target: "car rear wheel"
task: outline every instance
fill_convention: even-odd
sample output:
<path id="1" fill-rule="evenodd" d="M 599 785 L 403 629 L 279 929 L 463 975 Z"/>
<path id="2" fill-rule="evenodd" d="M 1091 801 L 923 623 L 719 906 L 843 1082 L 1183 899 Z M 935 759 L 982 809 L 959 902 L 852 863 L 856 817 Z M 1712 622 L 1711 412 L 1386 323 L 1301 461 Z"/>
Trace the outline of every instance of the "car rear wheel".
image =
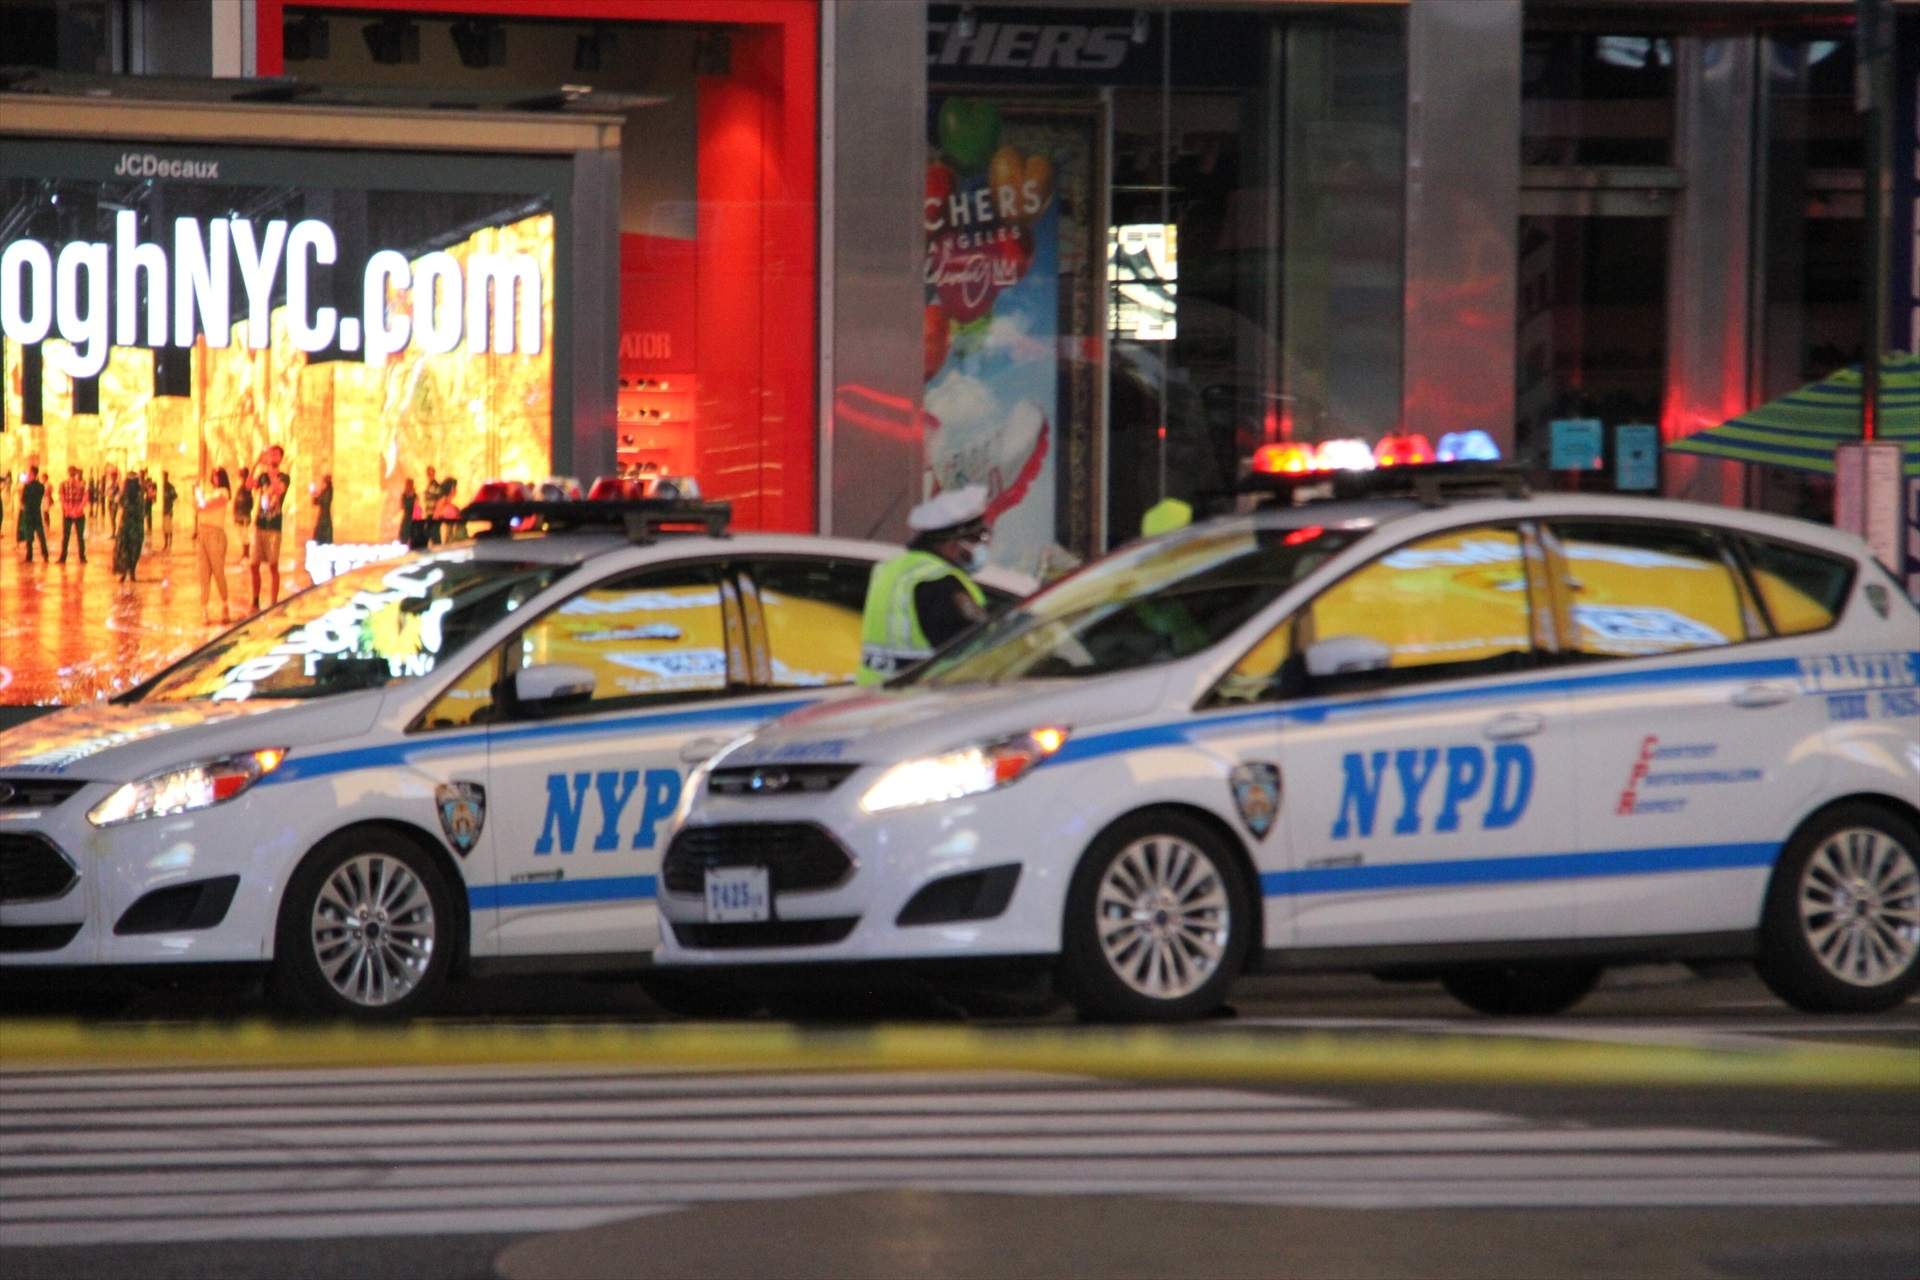
<path id="1" fill-rule="evenodd" d="M 1512 965 L 1478 965 L 1446 971 L 1440 978 L 1443 988 L 1457 1000 L 1479 1013 L 1497 1016 L 1545 1016 L 1563 1012 L 1587 996 L 1597 986 L 1603 970 L 1598 966 L 1575 964 L 1516 964 Z"/>
<path id="2" fill-rule="evenodd" d="M 273 977 L 276 992 L 305 1011 L 371 1020 L 400 1020 L 430 1008 L 445 986 L 454 951 L 454 909 L 447 881 L 431 857 L 405 838 L 385 831 L 348 831 L 324 841 L 296 870 L 280 912 Z"/>
<path id="3" fill-rule="evenodd" d="M 1791 1006 L 1807 1012 L 1872 1012 L 1896 1007 L 1920 985 L 1920 831 L 1897 814 L 1870 804 L 1847 804 L 1823 814 L 1790 841 L 1775 870 L 1766 901 L 1756 968 L 1769 989 Z"/>
<path id="4" fill-rule="evenodd" d="M 1252 931 L 1252 896 L 1222 839 L 1202 823 L 1178 813 L 1148 812 L 1121 820 L 1101 835 L 1082 859 L 1068 892 L 1060 975 L 1061 992 L 1084 1018 L 1120 1021 L 1171 1021 L 1195 1018 L 1216 1009 L 1242 966 Z"/>

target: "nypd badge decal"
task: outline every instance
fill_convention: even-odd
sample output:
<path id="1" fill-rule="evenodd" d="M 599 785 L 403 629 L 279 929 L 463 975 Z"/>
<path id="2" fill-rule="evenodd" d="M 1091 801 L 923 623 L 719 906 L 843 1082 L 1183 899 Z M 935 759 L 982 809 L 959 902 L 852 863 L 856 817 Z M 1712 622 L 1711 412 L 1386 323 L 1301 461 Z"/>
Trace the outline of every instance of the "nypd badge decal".
<path id="1" fill-rule="evenodd" d="M 1230 775 L 1229 781 L 1235 805 L 1245 825 L 1256 838 L 1263 838 L 1272 827 L 1279 811 L 1281 792 L 1280 770 L 1276 765 L 1261 762 L 1238 765 Z"/>
<path id="2" fill-rule="evenodd" d="M 461 781 L 440 784 L 436 789 L 437 809 L 440 821 L 449 843 L 462 858 L 475 846 L 483 829 L 486 813 L 485 789 L 479 784 Z"/>

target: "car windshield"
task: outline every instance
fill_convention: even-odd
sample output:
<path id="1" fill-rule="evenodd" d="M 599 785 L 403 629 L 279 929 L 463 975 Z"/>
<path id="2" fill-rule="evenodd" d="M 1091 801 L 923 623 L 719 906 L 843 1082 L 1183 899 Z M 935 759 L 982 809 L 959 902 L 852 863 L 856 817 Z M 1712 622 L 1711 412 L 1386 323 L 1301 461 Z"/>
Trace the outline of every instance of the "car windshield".
<path id="1" fill-rule="evenodd" d="M 1222 640 L 1324 561 L 1366 533 L 1366 529 L 1264 528 L 1245 518 L 1210 523 L 1129 546 L 1087 566 L 963 638 L 903 679 L 902 684 L 937 686 L 980 684 L 1028 678 L 1095 676 L 1188 657 Z"/>
<path id="2" fill-rule="evenodd" d="M 570 570 L 569 565 L 476 559 L 471 549 L 465 548 L 362 567 L 329 579 L 260 614 L 183 660 L 137 694 L 135 700 L 161 702 L 263 698 L 312 698 L 377 687 L 431 673 L 500 619 Z"/>

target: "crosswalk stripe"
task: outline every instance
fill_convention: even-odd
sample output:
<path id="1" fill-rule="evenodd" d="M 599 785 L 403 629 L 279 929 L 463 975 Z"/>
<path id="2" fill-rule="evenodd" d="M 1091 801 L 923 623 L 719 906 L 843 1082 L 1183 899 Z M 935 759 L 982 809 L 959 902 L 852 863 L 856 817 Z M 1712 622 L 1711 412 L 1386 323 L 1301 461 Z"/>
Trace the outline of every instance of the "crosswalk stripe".
<path id="1" fill-rule="evenodd" d="M 6 1164 L 12 1168 L 176 1166 L 210 1163 L 409 1164 L 458 1157 L 495 1160 L 520 1156 L 546 1159 L 615 1158 L 642 1160 L 733 1159 L 749 1164 L 771 1158 L 853 1159 L 908 1155 L 956 1157 L 1019 1154 L 1096 1158 L 1160 1156 L 1168 1146 L 1165 1136 L 1132 1134 L 965 1137 L 896 1137 L 717 1142 L 607 1141 L 596 1142 L 403 1140 L 396 1144 L 328 1135 L 323 1146 L 287 1143 L 282 1135 L 250 1130 L 233 1132 L 232 1139 L 249 1144 L 243 1149 L 183 1147 L 172 1140 L 147 1146 L 108 1141 L 97 1146 L 63 1139 L 53 1152 L 46 1143 L 6 1153 Z M 1371 1152 L 1672 1149 L 1773 1149 L 1819 1146 L 1817 1140 L 1733 1132 L 1663 1128 L 1563 1130 L 1469 1128 L 1431 1131 L 1199 1135 L 1182 1146 L 1223 1155 Z"/>
<path id="2" fill-rule="evenodd" d="M 625 1121 L 613 1116 L 591 1121 L 512 1123 L 491 1117 L 469 1119 L 454 1125 L 249 1125 L 245 1123 L 123 1130 L 18 1132 L 0 1139 L 0 1155 L 119 1151 L 224 1152 L 239 1143 L 271 1143 L 291 1149 L 312 1145 L 410 1144 L 416 1149 L 461 1149 L 485 1142 L 542 1141 L 550 1144 L 634 1141 L 673 1145 L 675 1151 L 695 1142 L 734 1149 L 748 1143 L 755 1152 L 808 1139 L 820 1151 L 841 1140 L 1019 1140 L 1047 1135 L 1069 1140 L 1109 1140 L 1114 1121 L 1111 1115 L 864 1115 L 850 1112 L 826 1116 L 781 1119 L 772 1115 L 727 1119 Z M 1123 1121 L 1132 1141 L 1144 1147 L 1163 1146 L 1168 1136 L 1211 1143 L 1263 1134 L 1399 1133 L 1514 1127 L 1518 1121 L 1488 1113 L 1462 1110 L 1250 1112 L 1244 1114 L 1196 1113 L 1140 1113 Z"/>
<path id="3" fill-rule="evenodd" d="M 1040 1189 L 1070 1180 L 1122 1188 L 1247 1190 L 1248 1181 L 1418 1185 L 1422 1182 L 1484 1183 L 1490 1166 L 1471 1166 L 1445 1153 L 1422 1155 L 1167 1157 L 1153 1161 L 1147 1178 L 1136 1161 L 1094 1166 L 1070 1158 L 1022 1157 L 941 1162 L 936 1159 L 862 1161 L 857 1170 L 863 1183 L 943 1176 L 952 1180 Z M 1745 1153 L 1511 1153 L 1500 1157 L 1497 1168 L 1507 1180 L 1651 1179 L 1737 1182 L 1742 1179 L 1823 1182 L 1849 1177 L 1870 1177 L 1914 1195 L 1920 1172 L 1913 1153 L 1792 1151 L 1772 1155 L 1762 1167 Z M 618 1184 L 692 1196 L 706 1186 L 741 1190 L 818 1183 L 823 1171 L 818 1161 L 764 1161 L 746 1169 L 733 1162 L 695 1161 L 644 1162 L 616 1161 L 449 1163 L 405 1166 L 379 1171 L 381 1187 L 428 1187 L 450 1191 L 497 1186 Z M 0 1213 L 26 1200 L 166 1196 L 187 1208 L 200 1197 L 231 1192 L 280 1196 L 367 1187 L 368 1171 L 350 1166 L 321 1170 L 294 1167 L 283 1170 L 202 1168 L 188 1173 L 58 1173 L 10 1177 Z"/>
<path id="4" fill-rule="evenodd" d="M 644 1116 L 841 1114 L 849 1112 L 955 1113 L 976 1114 L 984 1108 L 1004 1112 L 1108 1112 L 1135 1107 L 1157 1111 L 1213 1111 L 1239 1114 L 1252 1110 L 1336 1110 L 1348 1105 L 1334 1100 L 1211 1089 L 1123 1089 L 1092 1087 L 1083 1090 L 999 1091 L 978 1088 L 969 1083 L 936 1093 L 885 1091 L 772 1091 L 748 1096 L 688 1090 L 668 1096 L 531 1099 L 488 1103 L 483 1114 L 494 1119 L 526 1114 L 555 1119 L 573 1115 L 640 1118 Z M 223 1094 L 220 1108 L 208 1108 L 205 1093 L 169 1095 L 157 1103 L 139 1103 L 131 1096 L 96 1105 L 89 1098 L 40 1099 L 30 1107 L 12 1098 L 0 1107 L 0 1132 L 36 1125 L 57 1113 L 62 1123 L 85 1127 L 125 1127 L 156 1124 L 234 1123 L 255 1115 L 286 1123 L 349 1120 L 392 1114 L 420 1122 L 453 1119 L 465 1125 L 476 1116 L 475 1098 L 450 1088 L 423 1102 L 391 1098 L 384 1090 L 378 1099 L 355 1099 L 311 1106 L 312 1090 L 303 1090 L 300 1099 L 263 1100 L 249 1093 Z"/>
<path id="5" fill-rule="evenodd" d="M 222 1117 L 213 1112 L 186 1123 L 143 1121 L 137 1126 L 95 1131 L 98 1126 L 13 1126 L 0 1140 L 0 1154 L 43 1149 L 51 1135 L 71 1149 L 225 1149 L 240 1135 L 286 1142 L 444 1142 L 450 1129 L 457 1129 L 460 1142 L 525 1138 L 596 1140 L 752 1140 L 873 1135 L 932 1136 L 1009 1133 L 1066 1135 L 1110 1130 L 1113 1113 L 1080 1107 L 1062 1113 L 1002 1112 L 989 1106 L 984 1114 L 961 1111 L 945 1100 L 925 1113 L 898 1114 L 892 1109 L 872 1112 L 856 1101 L 834 1113 L 793 1117 L 765 1107 L 747 1115 L 631 1117 L 614 1108 L 587 1119 L 545 1119 L 535 1108 L 509 1115 L 447 1116 L 444 1123 L 370 1123 L 367 1118 L 341 1115 L 328 1124 L 297 1116 L 282 1124 L 265 1115 Z M 1256 1104 L 1241 1112 L 1176 1107 L 1130 1115 L 1124 1123 L 1131 1132 L 1208 1135 L 1233 1133 L 1453 1129 L 1515 1125 L 1512 1119 L 1473 1110 L 1262 1110 Z"/>
<path id="6" fill-rule="evenodd" d="M 23 1092 L 86 1094 L 93 1104 L 102 1093 L 116 1096 L 142 1090 L 174 1090 L 199 1095 L 249 1087 L 260 1089 L 267 1099 L 309 1091 L 313 1086 L 384 1091 L 412 1086 L 451 1092 L 479 1087 L 504 1092 L 542 1085 L 614 1088 L 636 1094 L 720 1094 L 750 1092 L 921 1092 L 931 1088 L 990 1088 L 1016 1085 L 1065 1091 L 1112 1087 L 1088 1078 L 1023 1072 L 797 1072 L 747 1072 L 598 1068 L 558 1072 L 549 1067 L 450 1066 L 428 1070 L 377 1067 L 299 1069 L 122 1071 L 55 1068 L 0 1071 L 0 1092 L 17 1101 Z"/>
<path id="7" fill-rule="evenodd" d="M 1040 1195 L 1148 1195 L 1224 1203 L 1352 1208 L 1809 1205 L 1920 1205 L 1920 1152 L 1846 1152 L 1814 1138 L 1713 1128 L 1542 1120 L 1478 1109 L 1367 1106 L 1336 1098 L 1205 1087 L 1140 1088 L 1066 1076 L 1003 1075 L 558 1072 L 509 1068 L 435 1074 L 374 1068 L 291 1073 L 148 1071 L 43 1079 L 15 1093 L 22 1072 L 0 1076 L 0 1246 L 151 1243 L 422 1234 L 526 1234 L 615 1221 L 699 1203 L 792 1197 L 885 1186 Z"/>
<path id="8" fill-rule="evenodd" d="M 457 1197 L 458 1209 L 572 1208 L 599 1205 L 623 1208 L 802 1196 L 858 1188 L 866 1178 L 823 1176 L 817 1169 L 812 1176 L 744 1185 L 734 1181 L 662 1183 L 653 1194 L 625 1180 L 605 1177 L 563 1184 L 462 1186 Z M 1323 1181 L 1317 1176 L 1282 1189 L 1251 1191 L 1230 1184 L 1197 1197 L 1191 1183 L 1123 1174 L 1106 1179 L 1071 1173 L 1048 1179 L 983 1179 L 975 1172 L 930 1169 L 914 1179 L 917 1186 L 951 1190 L 1018 1190 L 1045 1194 L 1069 1185 L 1081 1193 L 1177 1195 L 1214 1202 L 1278 1205 L 1299 1203 L 1346 1204 L 1395 1196 L 1404 1208 L 1410 1189 L 1383 1166 L 1369 1178 Z M 1757 1188 L 1732 1189 L 1710 1178 L 1639 1173 L 1598 1179 L 1579 1175 L 1469 1180 L 1459 1185 L 1436 1185 L 1424 1193 L 1447 1203 L 1564 1203 L 1584 1189 L 1604 1188 L 1614 1200 L 1630 1192 L 1656 1204 L 1662 1195 L 1695 1203 L 1742 1201 Z M 305 1192 L 292 1207 L 273 1191 L 194 1192 L 193 1217 L 279 1216 L 309 1217 L 351 1212 L 449 1209 L 447 1188 L 382 1186 Z M 7 1228 L 45 1222 L 125 1222 L 142 1219 L 163 1224 L 179 1219 L 184 1207 L 178 1195 L 150 1195 L 76 1202 L 65 1198 L 10 1197 L 0 1209 L 0 1224 Z M 1822 1193 L 1821 1203 L 1908 1203 L 1920 1192 L 1913 1177 L 1902 1180 L 1881 1161 L 1830 1162 L 1811 1189 L 1784 1173 L 1760 1180 L 1759 1191 L 1774 1197 Z M 1848 1200 L 1833 1196 L 1840 1186 L 1848 1189 Z"/>
<path id="9" fill-rule="evenodd" d="M 677 1204 L 647 1206 L 539 1207 L 519 1210 L 495 1208 L 387 1212 L 363 1211 L 335 1215 L 238 1217 L 192 1217 L 161 1223 L 135 1221 L 86 1224 L 83 1237 L 69 1221 L 28 1224 L 6 1230 L 0 1244 L 9 1247 L 192 1243 L 229 1240 L 313 1239 L 418 1235 L 506 1235 L 571 1230 L 673 1210 Z"/>

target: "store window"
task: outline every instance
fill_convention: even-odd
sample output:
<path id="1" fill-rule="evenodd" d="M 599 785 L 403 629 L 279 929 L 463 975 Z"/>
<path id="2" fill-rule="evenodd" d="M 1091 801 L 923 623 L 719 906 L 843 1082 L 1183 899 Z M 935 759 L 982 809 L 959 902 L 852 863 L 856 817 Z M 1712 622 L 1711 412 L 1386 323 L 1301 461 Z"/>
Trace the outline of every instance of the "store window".
<path id="1" fill-rule="evenodd" d="M 85 73 L 110 73 L 116 70 L 113 58 L 115 10 L 106 0 L 5 0 L 0 5 L 0 61 L 10 66 Z"/>
<path id="2" fill-rule="evenodd" d="M 1866 234 L 1864 215 L 1863 122 L 1854 105 L 1855 57 L 1851 32 L 1841 29 L 1766 37 L 1761 42 L 1761 118 L 1764 126 L 1757 241 L 1768 246 L 1757 262 L 1757 403 L 1772 399 L 1862 360 Z M 1756 465 L 1750 490 L 1754 507 L 1827 522 L 1833 517 L 1833 486 L 1830 476 Z"/>
<path id="3" fill-rule="evenodd" d="M 1666 385 L 1669 220 L 1656 216 L 1523 216 L 1519 232 L 1518 363 L 1516 455 L 1544 468 L 1552 461 L 1553 423 L 1564 420 L 1597 419 L 1605 426 L 1658 422 Z"/>
<path id="4" fill-rule="evenodd" d="M 1659 424 L 1667 401 L 1668 289 L 1674 210 L 1685 183 L 1674 159 L 1678 37 L 1663 32 L 1560 27 L 1546 14 L 1525 27 L 1522 62 L 1522 184 L 1518 235 L 1515 459 L 1537 468 L 1560 470 L 1563 484 L 1612 487 L 1619 428 Z M 1569 448 L 1569 442 L 1595 439 L 1596 447 Z"/>
<path id="5" fill-rule="evenodd" d="M 420 0 L 403 11 L 375 0 L 304 4 L 259 0 L 264 70 L 322 82 L 522 93 L 530 101 L 574 85 L 629 97 L 622 136 L 619 230 L 619 383 L 616 418 L 603 426 L 619 472 L 649 484 L 664 476 L 692 475 L 708 497 L 732 501 L 736 527 L 811 530 L 814 526 L 815 198 L 817 6 L 812 0 L 649 0 L 620 7 L 593 0 L 530 0 L 471 14 L 460 0 Z"/>
<path id="6" fill-rule="evenodd" d="M 1662 165 L 1670 163 L 1675 113 L 1674 39 L 1658 32 L 1599 34 L 1586 31 L 1527 30 L 1523 45 L 1522 163 L 1529 166 Z"/>
<path id="7" fill-rule="evenodd" d="M 925 356 L 927 443 L 922 492 L 979 482 L 991 492 L 994 561 L 1026 572 L 1045 571 L 1058 548 L 1083 556 L 1137 537 L 1144 511 L 1165 496 L 1193 501 L 1231 489 L 1263 442 L 1381 436 L 1398 422 L 1404 184 L 1405 14 L 1170 7 L 1097 9 L 935 4 L 928 7 Z"/>

